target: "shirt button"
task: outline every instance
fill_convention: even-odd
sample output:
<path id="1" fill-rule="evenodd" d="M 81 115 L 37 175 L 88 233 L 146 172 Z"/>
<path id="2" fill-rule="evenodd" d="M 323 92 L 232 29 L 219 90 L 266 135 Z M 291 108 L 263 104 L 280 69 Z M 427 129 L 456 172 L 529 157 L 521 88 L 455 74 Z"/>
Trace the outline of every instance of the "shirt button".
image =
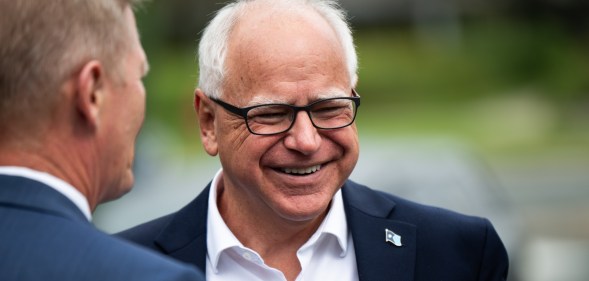
<path id="1" fill-rule="evenodd" d="M 253 257 L 252 256 L 249 252 L 244 252 L 242 255 L 243 258 L 249 261 L 252 261 Z"/>

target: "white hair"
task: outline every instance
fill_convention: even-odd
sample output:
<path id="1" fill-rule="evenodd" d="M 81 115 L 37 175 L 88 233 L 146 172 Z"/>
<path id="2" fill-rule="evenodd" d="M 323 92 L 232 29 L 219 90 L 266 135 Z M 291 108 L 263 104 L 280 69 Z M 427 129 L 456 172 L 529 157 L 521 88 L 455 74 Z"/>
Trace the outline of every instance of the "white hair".
<path id="1" fill-rule="evenodd" d="M 225 63 L 227 53 L 229 37 L 232 30 L 239 18 L 245 11 L 247 6 L 252 3 L 260 0 L 238 0 L 220 9 L 205 29 L 200 41 L 199 50 L 199 88 L 209 97 L 222 97 L 222 87 L 226 74 Z M 267 3 L 294 5 L 311 8 L 324 18 L 335 32 L 343 48 L 350 79 L 351 87 L 354 87 L 357 81 L 357 75 L 358 61 L 351 30 L 346 18 L 346 14 L 335 0 L 272 0 Z"/>

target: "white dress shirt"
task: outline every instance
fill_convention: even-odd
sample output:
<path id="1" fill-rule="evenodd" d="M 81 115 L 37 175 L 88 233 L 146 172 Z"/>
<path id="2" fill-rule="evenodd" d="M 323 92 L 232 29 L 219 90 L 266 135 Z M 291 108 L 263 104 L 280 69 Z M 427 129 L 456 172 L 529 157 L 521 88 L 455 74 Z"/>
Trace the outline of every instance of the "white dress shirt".
<path id="1" fill-rule="evenodd" d="M 336 193 L 332 201 L 330 210 L 322 223 L 317 230 L 303 246 L 296 252 L 302 269 L 296 280 L 301 281 L 305 280 L 338 281 L 358 281 L 358 276 L 354 248 L 352 238 L 347 226 L 341 190 Z M 286 279 L 282 272 L 265 264 L 263 260 L 259 254 L 243 245 L 235 236 L 227 226 L 219 213 L 217 205 L 217 192 L 219 180 L 222 173 L 222 168 L 213 179 L 210 190 L 207 223 L 207 253 L 206 276 L 208 281 L 233 281 L 237 280 L 244 281 L 252 280 L 275 281 L 285 281 Z"/>
<path id="2" fill-rule="evenodd" d="M 67 198 L 75 204 L 90 222 L 92 217 L 88 201 L 84 195 L 68 183 L 50 174 L 24 167 L 10 166 L 0 166 L 0 175 L 19 176 L 40 182 L 52 188 Z"/>

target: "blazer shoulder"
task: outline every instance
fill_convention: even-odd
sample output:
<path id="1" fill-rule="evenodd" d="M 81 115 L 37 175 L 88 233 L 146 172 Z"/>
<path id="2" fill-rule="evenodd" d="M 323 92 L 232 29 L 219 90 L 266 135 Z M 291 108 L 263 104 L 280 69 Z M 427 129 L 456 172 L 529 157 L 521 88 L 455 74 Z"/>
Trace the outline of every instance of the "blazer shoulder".
<path id="1" fill-rule="evenodd" d="M 408 243 L 415 242 L 417 254 L 416 271 L 422 274 L 442 274 L 435 278 L 447 275 L 447 280 L 465 280 L 452 275 L 452 272 L 461 272 L 473 280 L 505 280 L 508 268 L 508 259 L 505 247 L 490 221 L 485 218 L 460 213 L 447 209 L 422 204 L 408 200 L 386 192 L 371 189 L 365 186 L 349 181 L 344 187 L 344 199 L 350 210 L 348 221 L 353 231 L 356 230 L 358 240 L 365 241 L 370 239 L 362 239 L 369 221 L 378 222 L 381 229 L 391 224 L 410 226 L 416 230 L 413 237 L 408 234 L 402 236 Z M 369 255 L 372 251 L 364 249 Z M 440 263 L 441 259 L 448 262 Z"/>
<path id="2" fill-rule="evenodd" d="M 476 234 L 477 237 L 483 237 L 487 231 L 494 231 L 492 224 L 485 218 L 460 213 L 444 208 L 422 204 L 379 190 L 375 190 L 360 184 L 350 181 L 344 186 L 346 201 L 351 207 L 357 210 L 371 215 L 403 222 L 417 226 L 422 230 L 427 230 L 427 233 L 462 233 L 463 235 Z"/>
<path id="3" fill-rule="evenodd" d="M 176 212 L 155 219 L 115 234 L 115 236 L 131 241 L 137 244 L 164 252 L 171 251 L 181 248 L 206 232 L 206 223 L 208 203 L 209 185 L 194 199 L 189 203 Z"/>
<path id="4" fill-rule="evenodd" d="M 114 234 L 115 237 L 121 238 L 146 247 L 151 248 L 157 248 L 157 246 L 154 242 L 154 240 L 169 224 L 173 218 L 175 213 L 172 213 L 141 224 Z"/>
<path id="5" fill-rule="evenodd" d="M 111 236 L 97 229 L 93 225 L 46 213 L 36 212 L 15 208 L 0 208 L 0 216 L 8 227 L 1 235 L 3 239 L 0 243 L 0 251 L 13 258 L 0 261 L 0 274 L 5 281 L 20 280 L 62 280 L 66 281 L 81 280 L 93 281 L 104 280 L 125 281 L 204 280 L 199 272 L 193 268 L 182 265 L 148 250 Z M 23 277 L 22 272 L 29 272 L 28 277 Z M 23 248 L 23 244 L 28 246 Z"/>
<path id="6" fill-rule="evenodd" d="M 125 281 L 134 280 L 155 280 L 159 281 L 170 280 L 184 281 L 193 280 L 205 280 L 203 274 L 194 267 L 182 264 L 167 257 L 137 245 L 132 244 L 117 237 L 110 236 L 104 233 L 100 232 L 96 233 L 103 242 L 101 247 L 105 252 L 103 255 L 97 254 L 97 261 L 89 264 L 106 264 L 115 257 L 116 265 L 111 264 L 102 269 L 97 270 L 108 272 L 110 268 L 122 276 L 126 276 Z M 95 250 L 100 253 L 100 249 Z"/>

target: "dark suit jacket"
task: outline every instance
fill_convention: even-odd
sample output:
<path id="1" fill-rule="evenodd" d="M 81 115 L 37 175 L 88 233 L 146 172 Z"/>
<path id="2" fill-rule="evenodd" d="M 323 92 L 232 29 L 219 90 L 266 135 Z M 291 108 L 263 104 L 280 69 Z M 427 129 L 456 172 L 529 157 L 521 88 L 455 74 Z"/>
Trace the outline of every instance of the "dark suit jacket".
<path id="1" fill-rule="evenodd" d="M 363 281 L 393 280 L 398 281 L 420 280 L 424 281 L 443 280 L 449 281 L 478 280 L 485 281 L 506 279 L 508 267 L 507 253 L 498 235 L 488 220 L 459 214 L 446 210 L 421 205 L 348 181 L 342 188 L 345 210 L 348 224 L 352 234 L 357 262 L 359 279 Z M 210 185 L 193 201 L 177 212 L 138 226 L 118 234 L 122 237 L 156 250 L 179 260 L 195 264 L 205 272 L 206 266 L 206 221 Z M 385 241 L 385 229 L 391 230 L 402 237 L 402 247 L 397 247 Z"/>
<path id="2" fill-rule="evenodd" d="M 195 268 L 180 264 L 165 257 L 109 235 L 96 229 L 70 200 L 55 190 L 41 183 L 23 177 L 0 175 L 0 281 L 13 281 L 53 280 L 62 281 L 135 281 L 158 280 L 164 281 L 175 280 L 204 280 L 203 276 Z"/>

